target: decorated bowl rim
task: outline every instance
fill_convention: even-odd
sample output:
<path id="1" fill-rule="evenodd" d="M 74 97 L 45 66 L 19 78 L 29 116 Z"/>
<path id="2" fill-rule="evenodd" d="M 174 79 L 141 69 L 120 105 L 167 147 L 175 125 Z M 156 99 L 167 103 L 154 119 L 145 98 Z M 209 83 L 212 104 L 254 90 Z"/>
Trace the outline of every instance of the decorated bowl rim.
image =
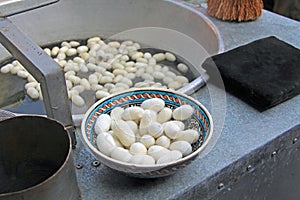
<path id="1" fill-rule="evenodd" d="M 203 106 L 200 102 L 193 98 L 183 93 L 168 89 L 156 88 L 150 88 L 144 87 L 146 88 L 133 88 L 121 91 L 110 95 L 99 100 L 92 105 L 85 113 L 83 119 L 81 123 L 81 133 L 80 135 L 83 142 L 92 152 L 96 157 L 100 156 L 103 159 L 110 161 L 111 163 L 115 163 L 121 166 L 134 169 L 144 169 L 155 168 L 155 169 L 167 167 L 172 165 L 176 165 L 178 163 L 184 162 L 192 158 L 197 156 L 208 144 L 212 137 L 213 129 L 213 121 L 211 115 L 208 111 L 205 106 Z M 90 115 L 98 105 L 114 97 L 120 96 L 120 95 L 133 92 L 137 92 L 138 91 L 149 91 L 166 92 L 186 98 L 193 102 L 200 107 L 200 109 L 204 111 L 209 121 L 210 125 L 209 130 L 207 133 L 207 137 L 203 143 L 200 147 L 190 154 L 178 160 L 166 163 L 149 165 L 138 164 L 128 163 L 114 159 L 106 155 L 101 152 L 92 144 L 88 138 L 85 130 L 87 121 Z"/>

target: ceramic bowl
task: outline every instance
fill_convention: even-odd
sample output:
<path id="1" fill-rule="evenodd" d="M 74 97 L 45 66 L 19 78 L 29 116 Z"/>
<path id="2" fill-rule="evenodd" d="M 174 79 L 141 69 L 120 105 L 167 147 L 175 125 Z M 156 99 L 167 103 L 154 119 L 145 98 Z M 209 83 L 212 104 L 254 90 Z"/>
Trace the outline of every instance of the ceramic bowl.
<path id="1" fill-rule="evenodd" d="M 81 136 L 83 143 L 101 163 L 115 170 L 126 174 L 127 175 L 142 178 L 155 178 L 170 175 L 182 169 L 193 161 L 205 147 L 206 147 L 210 140 L 213 132 L 213 123 L 211 115 L 203 105 L 193 98 L 181 93 L 171 90 L 151 88 L 146 88 L 144 89 L 134 89 L 128 90 L 115 94 L 109 96 L 98 101 L 88 109 L 84 116 L 81 126 Z M 134 164 L 122 162 L 105 155 L 97 149 L 96 140 L 97 135 L 94 130 L 94 128 L 97 118 L 101 115 L 106 113 L 109 114 L 114 107 L 121 107 L 125 108 L 134 105 L 140 105 L 145 100 L 150 99 L 151 98 L 160 98 L 164 100 L 167 107 L 174 109 L 184 104 L 188 104 L 192 106 L 194 110 L 194 112 L 191 118 L 185 121 L 186 127 L 198 130 L 200 134 L 199 140 L 192 144 L 192 153 L 176 161 L 164 164 L 146 165 Z"/>

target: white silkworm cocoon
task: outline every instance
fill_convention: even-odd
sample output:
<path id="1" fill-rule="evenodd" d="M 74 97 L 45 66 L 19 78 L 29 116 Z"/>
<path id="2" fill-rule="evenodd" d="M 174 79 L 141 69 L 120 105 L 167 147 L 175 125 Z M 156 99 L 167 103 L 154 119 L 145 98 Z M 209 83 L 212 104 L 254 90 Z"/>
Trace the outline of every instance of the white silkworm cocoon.
<path id="1" fill-rule="evenodd" d="M 80 45 L 81 44 L 77 41 L 70 41 L 69 43 L 71 47 L 76 47 Z"/>
<path id="2" fill-rule="evenodd" d="M 80 85 L 84 87 L 85 90 L 90 90 L 91 88 L 91 86 L 89 82 L 86 78 L 82 78 L 80 81 Z"/>
<path id="3" fill-rule="evenodd" d="M 177 68 L 180 72 L 185 73 L 187 73 L 189 68 L 188 67 L 188 66 L 182 63 L 179 63 L 177 66 Z"/>
<path id="4" fill-rule="evenodd" d="M 51 55 L 53 56 L 57 56 L 58 53 L 60 49 L 58 49 L 60 48 L 56 46 L 52 48 L 51 51 Z"/>
<path id="5" fill-rule="evenodd" d="M 185 128 L 185 124 L 181 121 L 175 120 L 171 120 L 173 121 L 169 121 L 175 123 L 176 125 L 177 123 L 177 125 L 180 129 L 180 131 L 183 131 Z"/>
<path id="6" fill-rule="evenodd" d="M 165 107 L 160 111 L 158 113 L 157 118 L 157 122 L 162 123 L 169 121 L 172 117 L 172 109 L 168 108 L 169 107 Z"/>
<path id="7" fill-rule="evenodd" d="M 112 135 L 106 132 L 102 132 L 97 136 L 96 141 L 97 146 L 100 152 L 107 156 L 110 156 L 112 151 L 116 148 L 117 148 L 117 146 L 114 140 Z"/>
<path id="8" fill-rule="evenodd" d="M 75 56 L 77 54 L 77 50 L 74 48 L 70 48 L 65 52 L 67 56 Z"/>
<path id="9" fill-rule="evenodd" d="M 142 79 L 147 80 L 149 80 L 154 81 L 154 77 L 150 74 L 149 73 L 145 73 L 141 75 Z"/>
<path id="10" fill-rule="evenodd" d="M 51 50 L 48 48 L 44 48 L 46 49 L 42 49 L 50 56 L 51 56 Z"/>
<path id="11" fill-rule="evenodd" d="M 17 76 L 21 77 L 22 78 L 27 78 L 29 74 L 28 72 L 23 70 L 19 70 L 18 72 L 17 70 Z"/>
<path id="12" fill-rule="evenodd" d="M 38 83 L 36 82 L 28 82 L 30 83 L 26 83 L 24 87 L 25 87 L 26 90 L 31 87 L 36 88 L 38 87 Z"/>
<path id="13" fill-rule="evenodd" d="M 75 63 L 80 64 L 84 64 L 85 62 L 82 58 L 78 57 L 74 57 L 73 60 Z"/>
<path id="14" fill-rule="evenodd" d="M 171 142 L 169 149 L 172 150 L 177 150 L 181 152 L 183 156 L 185 156 L 191 153 L 192 152 L 192 148 L 191 144 L 186 141 L 176 141 L 172 143 Z"/>
<path id="15" fill-rule="evenodd" d="M 161 146 L 156 145 L 152 145 L 154 146 L 149 147 L 147 154 L 153 157 L 155 160 L 156 161 L 160 158 L 166 154 L 170 152 L 171 151 L 166 148 Z"/>
<path id="16" fill-rule="evenodd" d="M 105 91 L 100 90 L 96 91 L 96 94 L 95 95 L 97 99 L 101 99 L 110 95 L 111 94 Z"/>
<path id="17" fill-rule="evenodd" d="M 144 114 L 145 110 L 138 106 L 132 106 L 134 107 L 130 107 L 126 108 L 122 114 L 122 118 L 125 120 L 138 120 L 142 118 Z"/>
<path id="18" fill-rule="evenodd" d="M 79 84 L 81 79 L 77 76 L 73 75 L 71 75 L 68 77 L 68 81 L 69 80 L 75 85 Z"/>
<path id="19" fill-rule="evenodd" d="M 80 54 L 87 52 L 89 49 L 87 46 L 83 45 L 78 47 L 77 48 L 77 53 Z"/>
<path id="20" fill-rule="evenodd" d="M 130 88 L 133 84 L 133 83 L 129 78 L 125 77 L 121 78 L 123 79 L 119 79 L 121 80 L 118 82 L 123 83 L 129 86 Z"/>
<path id="21" fill-rule="evenodd" d="M 81 93 L 85 90 L 84 86 L 81 85 L 77 85 L 73 87 L 72 90 L 77 90 L 79 94 L 80 93 Z"/>
<path id="22" fill-rule="evenodd" d="M 155 144 L 166 148 L 169 148 L 171 140 L 167 137 L 167 136 L 163 135 L 158 138 L 156 140 Z"/>
<path id="23" fill-rule="evenodd" d="M 136 75 L 133 73 L 129 73 L 124 76 L 124 77 L 129 79 L 132 80 L 136 78 Z"/>
<path id="24" fill-rule="evenodd" d="M 116 41 L 111 41 L 113 42 L 110 42 L 107 44 L 111 47 L 115 48 L 119 48 L 120 47 L 120 43 Z"/>
<path id="25" fill-rule="evenodd" d="M 57 56 L 58 61 L 59 60 L 63 60 L 66 59 L 66 54 L 62 52 L 59 52 Z"/>
<path id="26" fill-rule="evenodd" d="M 181 152 L 177 150 L 173 150 L 169 152 L 165 154 L 165 155 L 161 157 L 157 160 L 157 164 L 169 163 L 170 162 L 176 161 L 182 158 L 182 156 L 183 156 Z"/>
<path id="27" fill-rule="evenodd" d="M 162 61 L 166 59 L 166 57 L 164 53 L 156 53 L 158 54 L 154 54 L 153 57 L 156 61 L 157 62 L 158 62 Z"/>
<path id="28" fill-rule="evenodd" d="M 147 52 L 145 52 L 143 56 L 145 59 L 149 59 L 153 57 L 152 56 L 151 53 Z"/>
<path id="29" fill-rule="evenodd" d="M 148 155 L 145 155 L 139 154 L 137 155 L 133 155 L 130 160 L 129 163 L 144 165 L 154 165 L 155 163 L 155 162 L 154 158 Z"/>
<path id="30" fill-rule="evenodd" d="M 119 75 L 123 75 L 123 76 L 127 74 L 128 72 L 126 70 L 122 69 L 115 69 L 114 71 L 113 69 L 113 73 L 115 76 Z"/>
<path id="31" fill-rule="evenodd" d="M 165 83 L 167 85 L 173 81 L 174 80 L 170 77 L 169 76 L 165 76 L 163 79 L 163 83 Z"/>
<path id="32" fill-rule="evenodd" d="M 104 132 L 108 132 L 110 129 L 112 119 L 111 119 L 110 115 L 106 114 L 101 114 L 97 119 L 95 123 L 94 129 L 97 134 L 103 133 Z"/>
<path id="33" fill-rule="evenodd" d="M 129 151 L 132 155 L 145 154 L 147 154 L 147 149 L 144 144 L 143 144 L 140 142 L 136 142 L 134 143 L 130 146 Z"/>
<path id="34" fill-rule="evenodd" d="M 166 51 L 165 56 L 167 60 L 172 62 L 176 61 L 176 56 L 173 54 L 169 52 L 167 52 Z"/>
<path id="35" fill-rule="evenodd" d="M 178 81 L 182 84 L 189 83 L 189 80 L 184 76 L 179 76 L 181 75 L 177 76 L 173 79 L 177 81 Z"/>
<path id="36" fill-rule="evenodd" d="M 136 122 L 131 120 L 129 120 L 125 122 L 130 126 L 130 127 L 132 131 L 136 134 L 138 133 L 138 126 Z"/>
<path id="37" fill-rule="evenodd" d="M 90 74 L 88 78 L 89 83 L 92 84 L 97 84 L 98 83 L 98 79 L 97 75 L 94 74 Z"/>
<path id="38" fill-rule="evenodd" d="M 132 156 L 128 150 L 121 147 L 116 147 L 111 153 L 111 158 L 124 162 L 129 162 L 129 161 L 132 157 Z"/>
<path id="39" fill-rule="evenodd" d="M 181 131 L 180 136 L 177 138 L 175 139 L 178 141 L 186 141 L 191 144 L 195 143 L 199 138 L 200 135 L 198 131 L 192 129 L 189 129 Z"/>
<path id="40" fill-rule="evenodd" d="M 125 67 L 133 67 L 135 63 L 136 62 L 130 61 L 125 63 Z"/>
<path id="41" fill-rule="evenodd" d="M 144 54 L 142 53 L 144 52 L 138 52 L 134 53 L 131 57 L 132 60 L 137 60 L 138 58 L 142 58 Z M 128 48 L 127 47 L 127 49 L 128 49 Z"/>
<path id="42" fill-rule="evenodd" d="M 99 81 L 99 83 L 103 84 L 108 83 L 109 83 L 113 82 L 113 78 L 110 76 L 102 76 Z"/>
<path id="43" fill-rule="evenodd" d="M 85 105 L 85 102 L 83 98 L 79 95 L 72 95 L 72 98 L 71 99 L 73 103 L 79 107 L 81 107 Z"/>
<path id="44" fill-rule="evenodd" d="M 118 62 L 113 62 L 112 65 L 112 69 L 125 69 L 125 66 Z"/>
<path id="45" fill-rule="evenodd" d="M 77 74 L 73 71 L 69 71 L 64 74 L 66 79 L 70 78 L 68 77 L 72 75 L 74 76 Z"/>
<path id="46" fill-rule="evenodd" d="M 5 66 L 1 67 L 1 73 L 9 73 L 14 66 L 11 64 L 6 64 Z"/>
<path id="47" fill-rule="evenodd" d="M 191 117 L 194 111 L 193 107 L 189 105 L 181 105 L 181 106 L 173 110 L 173 112 L 172 117 L 176 120 L 181 120 L 179 121 L 185 120 Z"/>
<path id="48" fill-rule="evenodd" d="M 164 100 L 163 100 L 159 98 L 150 98 L 152 99 L 148 99 L 142 102 L 141 107 L 141 108 L 145 109 L 149 109 L 157 112 L 161 111 L 165 106 L 165 104 Z"/>
<path id="49" fill-rule="evenodd" d="M 38 99 L 39 97 L 39 93 L 37 89 L 33 87 L 29 87 L 27 90 L 27 94 L 33 99 Z"/>
<path id="50" fill-rule="evenodd" d="M 124 108 L 120 107 L 116 107 L 114 108 L 113 108 L 110 114 L 111 118 L 113 119 L 111 120 L 120 120 L 123 118 L 121 117 L 123 112 L 124 112 Z"/>
<path id="51" fill-rule="evenodd" d="M 105 91 L 107 90 L 103 87 L 103 86 L 96 83 L 95 84 L 91 84 L 91 90 L 96 91 L 100 90 Z"/>
<path id="52" fill-rule="evenodd" d="M 143 135 L 147 134 L 148 130 L 148 126 L 152 123 L 156 121 L 157 115 L 157 113 L 155 111 L 147 109 L 148 110 L 144 110 L 143 114 L 140 120 L 139 131 L 141 135 Z M 141 109 L 143 110 L 142 107 Z"/>
<path id="53" fill-rule="evenodd" d="M 148 134 L 154 137 L 155 138 L 156 138 L 160 137 L 163 133 L 164 129 L 162 125 L 160 123 L 156 122 L 151 122 L 153 123 L 149 124 L 148 129 Z"/>
<path id="54" fill-rule="evenodd" d="M 121 143 L 126 147 L 128 147 L 135 142 L 135 136 L 134 132 L 133 132 L 128 124 L 123 120 L 113 120 L 113 122 L 111 125 L 111 127 L 114 133 Z"/>
<path id="55" fill-rule="evenodd" d="M 166 75 L 159 71 L 154 71 L 152 75 L 155 79 L 162 80 L 165 76 Z"/>
<path id="56" fill-rule="evenodd" d="M 114 85 L 117 87 L 118 87 L 123 90 L 129 89 L 129 86 L 127 84 L 120 82 L 119 82 Z"/>
<path id="57" fill-rule="evenodd" d="M 170 89 L 174 89 L 175 90 L 180 88 L 181 86 L 182 88 L 182 84 L 178 81 L 175 80 L 175 81 L 170 82 L 168 85 L 168 86 Z"/>
<path id="58" fill-rule="evenodd" d="M 165 122 L 163 125 L 164 129 L 164 132 L 166 135 L 167 136 L 171 139 L 176 139 L 178 136 L 179 138 L 180 128 L 177 124 L 172 121 L 167 121 L 169 122 Z"/>
<path id="59" fill-rule="evenodd" d="M 143 135 L 140 139 L 141 144 L 142 143 L 148 148 L 153 145 L 155 144 L 155 140 L 152 136 L 145 134 L 147 135 Z"/>
<path id="60" fill-rule="evenodd" d="M 66 86 L 68 90 L 72 90 L 71 89 L 73 86 L 72 82 L 70 80 L 66 80 Z"/>
<path id="61" fill-rule="evenodd" d="M 148 61 L 148 60 L 142 57 L 140 57 L 136 59 L 136 62 L 139 62 L 146 63 L 147 65 Z"/>

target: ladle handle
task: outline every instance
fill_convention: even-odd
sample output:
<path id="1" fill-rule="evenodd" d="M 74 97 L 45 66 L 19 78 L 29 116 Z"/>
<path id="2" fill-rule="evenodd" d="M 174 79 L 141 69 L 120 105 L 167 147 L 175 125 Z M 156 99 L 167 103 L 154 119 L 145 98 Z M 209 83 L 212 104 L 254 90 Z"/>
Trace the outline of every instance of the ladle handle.
<path id="1" fill-rule="evenodd" d="M 70 106 L 70 102 L 67 95 L 67 90 L 65 82 L 65 78 L 63 73 L 59 65 L 42 49 L 36 44 L 27 37 L 10 21 L 8 19 L 2 18 L 0 21 L 0 41 L 5 48 L 26 68 L 41 85 L 42 94 L 47 116 L 55 119 L 59 121 L 63 124 L 70 134 L 72 141 L 73 146 L 75 147 L 76 141 Z"/>

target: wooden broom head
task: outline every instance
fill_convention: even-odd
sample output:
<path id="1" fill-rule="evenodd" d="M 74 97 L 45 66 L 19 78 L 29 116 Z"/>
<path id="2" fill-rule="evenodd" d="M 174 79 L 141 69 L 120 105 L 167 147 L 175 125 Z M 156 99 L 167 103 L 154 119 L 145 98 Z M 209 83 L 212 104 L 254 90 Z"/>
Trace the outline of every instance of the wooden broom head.
<path id="1" fill-rule="evenodd" d="M 263 1 L 261 0 L 208 0 L 207 3 L 207 13 L 210 15 L 222 20 L 237 21 L 239 22 L 244 21 L 254 20 L 258 18 L 261 15 L 263 7 Z"/>

